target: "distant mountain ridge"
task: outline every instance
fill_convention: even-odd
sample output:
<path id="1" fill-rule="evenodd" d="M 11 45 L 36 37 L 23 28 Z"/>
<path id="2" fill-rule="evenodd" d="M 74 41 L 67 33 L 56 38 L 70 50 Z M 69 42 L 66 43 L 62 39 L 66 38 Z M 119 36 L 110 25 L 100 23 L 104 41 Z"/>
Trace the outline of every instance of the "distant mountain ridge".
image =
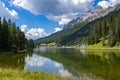
<path id="1" fill-rule="evenodd" d="M 116 6 L 112 7 L 108 7 L 107 9 L 103 9 L 101 6 L 97 6 L 93 8 L 93 9 L 82 14 L 83 15 L 79 17 L 75 19 L 74 19 L 64 26 L 64 29 L 69 28 L 73 26 L 74 26 L 74 24 L 81 22 L 87 21 L 85 22 L 90 22 L 98 18 L 102 17 L 106 15 L 112 11 L 116 8 Z"/>
<path id="2" fill-rule="evenodd" d="M 120 19 L 119 21 L 120 17 L 120 4 L 115 5 L 117 6 L 111 7 L 110 7 L 104 10 L 105 9 L 103 9 L 99 6 L 97 6 L 92 10 L 86 13 L 87 15 L 91 15 L 90 16 L 86 16 L 84 15 L 73 20 L 67 24 L 63 30 L 56 33 L 54 33 L 51 35 L 44 38 L 39 38 L 41 39 L 35 40 L 36 45 L 37 44 L 45 43 L 47 44 L 53 42 L 54 42 L 58 45 L 79 45 L 85 42 L 86 43 L 90 44 L 94 44 L 100 42 L 101 40 L 103 44 L 109 46 L 114 46 L 113 43 L 116 44 L 120 38 L 119 34 L 120 32 L 119 33 L 120 29 L 119 27 L 120 23 L 119 25 Z M 115 36 L 113 40 L 112 38 L 114 33 Z"/>

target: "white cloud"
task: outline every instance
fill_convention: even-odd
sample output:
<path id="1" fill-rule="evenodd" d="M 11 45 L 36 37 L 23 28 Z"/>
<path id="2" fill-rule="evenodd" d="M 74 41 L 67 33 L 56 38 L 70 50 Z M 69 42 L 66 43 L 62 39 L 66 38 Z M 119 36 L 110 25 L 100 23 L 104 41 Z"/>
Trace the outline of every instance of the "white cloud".
<path id="1" fill-rule="evenodd" d="M 108 8 L 109 6 L 113 6 L 119 3 L 120 3 L 120 0 L 111 0 L 105 1 L 107 0 L 103 0 L 101 1 L 97 4 L 104 8 Z"/>
<path id="2" fill-rule="evenodd" d="M 30 70 L 34 70 L 35 71 L 36 70 L 37 71 L 41 70 L 40 71 L 48 72 L 49 73 L 53 73 L 62 77 L 71 77 L 72 75 L 68 70 L 64 68 L 63 64 L 56 62 L 48 58 L 44 57 L 41 56 L 34 53 L 32 56 L 27 56 L 25 59 L 25 64 L 24 69 Z"/>
<path id="3" fill-rule="evenodd" d="M 62 30 L 62 28 L 56 27 L 54 32 L 57 32 Z"/>
<path id="4" fill-rule="evenodd" d="M 11 0 L 11 3 L 16 6 L 27 10 L 37 15 L 42 13 L 56 15 L 69 13 L 73 12 L 71 13 L 75 12 L 76 14 L 76 12 L 88 10 L 89 7 L 87 7 L 91 5 L 90 4 L 95 0 L 70 0 L 72 1 L 66 0 L 51 0 L 53 1 L 49 0 Z"/>
<path id="5" fill-rule="evenodd" d="M 68 23 L 69 22 L 73 19 L 77 17 L 75 16 L 79 14 L 77 13 L 70 13 L 66 14 L 57 16 L 53 15 L 47 15 L 47 19 L 48 18 L 52 20 L 56 21 L 60 24 L 58 25 L 63 25 Z"/>
<path id="6" fill-rule="evenodd" d="M 113 5 L 120 3 L 120 0 L 109 0 L 109 2 Z"/>
<path id="7" fill-rule="evenodd" d="M 79 13 L 87 11 L 90 7 L 94 1 L 95 0 L 11 0 L 12 5 L 16 6 L 17 7 L 22 8 L 29 11 L 34 14 L 37 15 L 43 14 L 47 14 L 47 17 L 50 17 L 48 18 L 56 21 L 59 22 L 60 25 L 63 25 L 67 23 L 77 15 L 76 13 Z M 71 16 L 73 17 L 70 17 L 72 13 L 73 14 L 75 14 Z"/>
<path id="8" fill-rule="evenodd" d="M 59 74 L 63 77 L 64 77 L 68 76 L 66 77 L 71 76 L 73 75 L 69 72 L 67 71 L 69 70 L 59 69 Z"/>
<path id="9" fill-rule="evenodd" d="M 27 56 L 25 59 L 26 64 L 26 68 L 28 66 L 34 67 L 35 66 L 39 67 L 44 65 L 47 60 L 49 60 L 49 59 L 39 56 L 35 54 L 33 54 L 32 57 Z"/>
<path id="10" fill-rule="evenodd" d="M 25 25 L 21 25 L 21 27 L 20 28 L 22 32 L 26 33 L 27 31 L 27 27 L 29 26 Z"/>
<path id="11" fill-rule="evenodd" d="M 28 29 L 28 26 L 26 25 L 21 25 L 20 29 L 22 29 L 20 30 L 24 32 L 27 39 L 36 39 L 41 38 L 47 36 L 47 35 L 44 29 L 40 28 L 34 28 Z"/>
<path id="12" fill-rule="evenodd" d="M 59 67 L 63 66 L 61 63 L 55 62 L 54 63 L 55 67 Z"/>
<path id="13" fill-rule="evenodd" d="M 10 18 L 14 19 L 12 18 L 18 18 L 18 14 L 15 10 L 11 10 L 6 7 L 4 3 L 0 0 L 0 15 L 3 19 L 3 17 Z"/>
<path id="14" fill-rule="evenodd" d="M 109 8 L 107 7 L 111 6 L 110 2 L 106 1 L 102 0 L 104 1 L 99 2 L 98 5 L 102 7 L 104 9 Z"/>

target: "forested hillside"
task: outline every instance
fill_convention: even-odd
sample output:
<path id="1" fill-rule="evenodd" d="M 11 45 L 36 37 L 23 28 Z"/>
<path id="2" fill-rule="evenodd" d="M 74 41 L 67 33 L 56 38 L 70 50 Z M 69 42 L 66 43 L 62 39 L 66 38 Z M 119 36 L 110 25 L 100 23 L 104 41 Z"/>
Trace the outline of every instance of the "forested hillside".
<path id="1" fill-rule="evenodd" d="M 48 37 L 37 40 L 38 43 L 49 43 L 49 41 L 51 42 L 55 42 L 60 45 L 80 45 L 84 43 L 91 44 L 95 44 L 101 42 L 102 42 L 103 46 L 107 46 L 112 47 L 116 45 L 119 45 L 120 41 L 120 9 L 116 8 L 115 10 L 111 12 L 107 15 L 103 17 L 97 19 L 93 21 L 87 23 L 87 22 L 82 25 L 80 23 L 74 24 L 76 25 L 72 27 L 74 28 L 70 28 L 71 30 L 67 29 L 68 30 L 62 30 L 61 32 L 55 33 L 52 35 Z M 65 35 L 64 31 L 65 32 L 68 33 L 70 32 L 72 34 Z M 77 28 L 75 27 L 77 24 Z M 73 31 L 75 29 L 77 30 Z M 65 36 L 62 36 L 63 35 Z M 63 37 L 60 37 L 61 36 Z"/>
<path id="2" fill-rule="evenodd" d="M 104 17 L 99 20 L 98 19 L 95 23 L 91 25 L 92 29 L 91 33 L 88 38 L 88 44 L 94 44 L 99 42 L 102 41 L 103 46 L 108 46 L 112 47 L 116 45 L 119 45 L 120 43 L 120 9 L 115 11 L 114 11 L 108 15 Z"/>
<path id="3" fill-rule="evenodd" d="M 32 43 L 33 44 L 31 40 L 29 41 L 27 41 L 26 37 L 25 39 L 25 35 L 19 28 L 19 26 L 18 28 L 14 22 L 13 24 L 9 18 L 8 22 L 4 17 L 3 21 L 0 17 L 0 52 L 3 51 L 1 52 L 6 51 L 4 52 L 9 51 L 20 51 L 31 47 L 27 45 L 30 45 Z"/>
<path id="4" fill-rule="evenodd" d="M 66 36 L 68 36 L 72 34 L 81 28 L 87 23 L 85 22 L 81 22 L 76 24 L 75 25 L 70 27 L 66 29 L 63 29 L 63 30 L 56 33 L 53 33 L 52 35 L 42 38 L 41 38 L 37 40 L 35 40 L 35 43 L 39 45 L 39 44 L 44 43 L 48 43 L 46 44 L 53 42 L 57 43 L 58 45 L 61 41 L 63 37 L 64 38 Z"/>
<path id="5" fill-rule="evenodd" d="M 65 37 L 60 41 L 62 41 L 61 44 L 66 45 L 70 45 L 74 44 L 74 45 L 85 43 L 91 44 L 95 44 L 101 42 L 102 42 L 103 46 L 107 46 L 112 47 L 116 45 L 119 45 L 120 41 L 120 9 L 116 10 L 115 10 L 107 15 L 101 18 L 95 20 L 87 24 L 82 28 L 77 31 L 71 35 Z"/>

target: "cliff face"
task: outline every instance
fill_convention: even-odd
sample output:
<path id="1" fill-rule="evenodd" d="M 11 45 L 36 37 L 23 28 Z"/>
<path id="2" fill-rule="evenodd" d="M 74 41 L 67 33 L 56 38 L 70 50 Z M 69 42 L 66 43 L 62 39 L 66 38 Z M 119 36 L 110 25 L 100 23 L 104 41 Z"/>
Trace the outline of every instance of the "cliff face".
<path id="1" fill-rule="evenodd" d="M 82 14 L 83 15 L 71 21 L 66 25 L 65 24 L 64 29 L 70 28 L 74 26 L 76 23 L 83 22 L 90 22 L 98 18 L 103 17 L 112 11 L 117 7 L 119 6 L 111 7 L 110 7 L 106 9 L 104 9 L 100 6 L 97 6 L 95 7 L 91 10 L 87 12 Z"/>

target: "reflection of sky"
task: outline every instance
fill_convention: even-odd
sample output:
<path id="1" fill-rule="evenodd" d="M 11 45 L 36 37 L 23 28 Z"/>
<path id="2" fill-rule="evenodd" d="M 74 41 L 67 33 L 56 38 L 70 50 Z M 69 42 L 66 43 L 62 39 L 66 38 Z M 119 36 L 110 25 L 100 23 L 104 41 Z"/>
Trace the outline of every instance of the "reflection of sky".
<path id="1" fill-rule="evenodd" d="M 80 50 L 81 55 L 82 54 L 85 54 L 86 53 L 85 50 Z"/>
<path id="2" fill-rule="evenodd" d="M 71 76 L 71 73 L 67 72 L 69 71 L 63 68 L 65 67 L 60 63 L 54 61 L 48 58 L 40 56 L 41 55 L 33 54 L 32 57 L 27 56 L 25 59 L 25 65 L 24 69 L 26 70 L 41 71 L 51 73 L 57 74 L 57 75 L 65 77 L 63 76 Z"/>
<path id="3" fill-rule="evenodd" d="M 44 52 L 49 48 L 38 48 L 34 49 L 34 51 L 39 51 Z"/>

